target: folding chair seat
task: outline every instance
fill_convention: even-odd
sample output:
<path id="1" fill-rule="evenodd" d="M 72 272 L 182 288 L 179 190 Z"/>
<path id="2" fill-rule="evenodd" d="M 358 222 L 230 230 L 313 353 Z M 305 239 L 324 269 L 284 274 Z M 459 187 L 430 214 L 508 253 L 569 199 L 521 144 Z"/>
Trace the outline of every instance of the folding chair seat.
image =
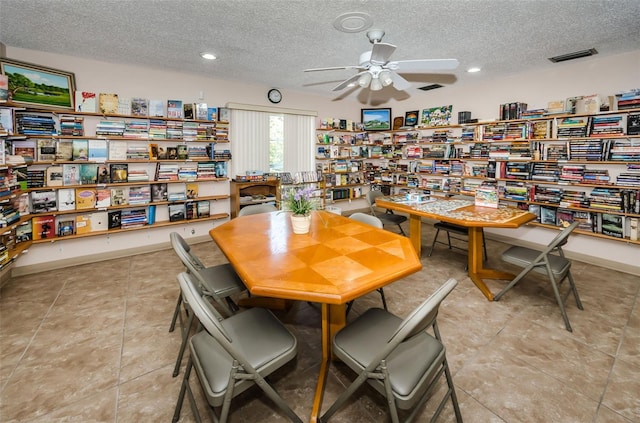
<path id="1" fill-rule="evenodd" d="M 383 229 L 383 224 L 381 220 L 375 216 L 370 215 L 363 213 L 357 212 L 350 215 L 349 218 L 360 222 L 366 224 L 373 226 L 380 229 Z M 387 305 L 385 296 L 383 288 L 376 289 L 380 295 L 384 310 L 387 310 Z M 353 300 L 347 303 L 346 312 L 348 314 L 353 304 Z"/>
<path id="2" fill-rule="evenodd" d="M 199 422 L 200 418 L 193 393 L 189 384 L 190 372 L 194 369 L 204 395 L 207 400 L 211 417 L 214 422 L 225 423 L 229 415 L 232 399 L 249 388 L 257 384 L 291 421 L 303 422 L 264 378 L 282 367 L 294 358 L 297 352 L 297 340 L 285 326 L 268 310 L 261 308 L 252 308 L 222 320 L 219 319 L 210 303 L 201 296 L 197 288 L 197 282 L 190 273 L 180 273 L 178 279 L 182 292 L 196 317 L 205 330 L 198 332 L 189 339 L 190 355 L 178 398 L 173 418 L 174 423 L 179 420 L 185 395 L 187 394 L 195 420 Z"/>
<path id="3" fill-rule="evenodd" d="M 392 423 L 399 423 L 398 409 L 411 410 L 405 421 L 409 422 L 414 420 L 429 397 L 441 376 L 445 375 L 447 390 L 440 402 L 431 421 L 435 420 L 445 405 L 447 400 L 451 399 L 457 423 L 463 422 L 459 408 L 451 375 L 446 358 L 446 351 L 442 341 L 436 320 L 440 304 L 457 284 L 456 280 L 450 278 L 404 320 L 379 308 L 371 308 L 348 324 L 334 336 L 333 353 L 358 375 L 355 379 L 322 416 L 320 421 L 327 422 L 359 387 L 366 382 L 387 399 Z M 426 331 L 431 327 L 433 331 L 433 336 Z"/>
<path id="4" fill-rule="evenodd" d="M 268 213 L 279 210 L 273 205 L 271 204 L 257 204 L 253 205 L 246 206 L 241 208 L 238 213 L 238 217 L 243 216 L 264 213 Z"/>
<path id="5" fill-rule="evenodd" d="M 572 292 L 578 309 L 584 310 L 570 270 L 571 266 L 571 261 L 565 258 L 562 246 L 566 244 L 569 236 L 579 223 L 574 221 L 570 226 L 562 230 L 547 246 L 543 251 L 517 246 L 511 247 L 502 254 L 502 260 L 523 268 L 521 272 L 504 288 L 493 299 L 498 302 L 502 296 L 519 282 L 532 270 L 545 275 L 549 278 L 557 302 L 559 307 L 567 330 L 572 331 L 564 304 L 568 296 Z M 569 287 L 562 297 L 558 288 L 566 278 L 569 282 Z"/>
<path id="6" fill-rule="evenodd" d="M 383 192 L 376 190 L 370 190 L 366 195 L 366 200 L 369 206 L 371 215 L 378 217 L 382 221 L 383 225 L 397 225 L 400 233 L 404 236 L 406 236 L 401 224 L 408 220 L 406 216 L 394 214 L 392 210 L 387 210 L 383 212 L 379 212 L 376 210 L 376 206 L 375 202 L 378 197 L 384 196 Z"/>
<path id="7" fill-rule="evenodd" d="M 203 296 L 213 299 L 220 305 L 227 315 L 232 315 L 238 308 L 229 296 L 248 290 L 242 282 L 231 265 L 228 263 L 207 267 L 193 254 L 189 245 L 177 232 L 172 232 L 170 236 L 172 247 L 185 266 L 186 270 L 194 276 L 198 282 L 198 286 Z M 183 302 L 183 296 L 179 294 L 169 331 L 172 332 L 178 319 L 180 319 L 182 334 L 182 343 L 175 366 L 173 376 L 178 375 L 188 336 L 193 323 L 193 319 L 187 304 Z M 188 317 L 186 326 L 182 321 L 181 304 L 184 308 L 184 312 Z"/>

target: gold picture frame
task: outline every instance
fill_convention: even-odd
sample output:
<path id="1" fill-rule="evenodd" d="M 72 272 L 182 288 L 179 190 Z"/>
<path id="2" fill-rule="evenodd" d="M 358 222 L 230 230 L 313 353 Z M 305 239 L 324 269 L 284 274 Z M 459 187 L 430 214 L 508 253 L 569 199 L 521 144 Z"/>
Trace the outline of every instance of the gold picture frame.
<path id="1" fill-rule="evenodd" d="M 9 97 L 11 102 L 31 107 L 38 108 L 74 110 L 75 73 L 45 67 L 37 65 L 4 58 L 0 58 L 0 73 L 8 76 Z"/>

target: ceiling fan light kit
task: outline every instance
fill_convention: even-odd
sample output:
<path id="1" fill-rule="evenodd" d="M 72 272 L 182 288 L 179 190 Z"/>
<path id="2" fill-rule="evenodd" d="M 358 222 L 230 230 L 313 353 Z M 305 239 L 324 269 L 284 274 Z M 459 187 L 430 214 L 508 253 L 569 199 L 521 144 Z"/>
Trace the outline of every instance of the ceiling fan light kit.
<path id="1" fill-rule="evenodd" d="M 390 61 L 390 57 L 397 47 L 391 44 L 380 42 L 385 34 L 385 30 L 373 29 L 367 32 L 368 39 L 373 45 L 372 50 L 362 53 L 359 57 L 359 64 L 355 66 L 346 66 L 306 69 L 305 72 L 353 69 L 358 70 L 357 74 L 352 76 L 333 88 L 334 92 L 349 87 L 353 87 L 357 85 L 363 88 L 367 87 L 372 91 L 378 91 L 387 86 L 393 86 L 396 90 L 403 91 L 411 88 L 411 84 L 399 74 L 404 73 L 427 73 L 435 71 L 456 69 L 459 62 L 455 59 L 424 59 L 412 60 Z"/>

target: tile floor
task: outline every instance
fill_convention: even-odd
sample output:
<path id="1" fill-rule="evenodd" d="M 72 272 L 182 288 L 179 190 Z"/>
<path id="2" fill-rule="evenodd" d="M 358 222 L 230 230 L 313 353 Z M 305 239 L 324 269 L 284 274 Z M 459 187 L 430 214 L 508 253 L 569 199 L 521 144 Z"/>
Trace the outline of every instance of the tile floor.
<path id="1" fill-rule="evenodd" d="M 390 310 L 403 317 L 449 276 L 459 279 L 459 285 L 443 304 L 439 321 L 465 422 L 570 422 L 619 423 L 640 422 L 640 278 L 575 261 L 574 274 L 585 310 L 580 312 L 574 303 L 568 302 L 568 313 L 575 332 L 565 331 L 556 303 L 543 279 L 530 278 L 498 302 L 488 302 L 464 273 L 464 257 L 441 246 L 429 258 L 423 253 L 424 270 L 385 288 Z M 171 375 L 180 342 L 179 332 L 167 332 L 178 291 L 175 276 L 182 268 L 172 249 L 16 278 L 2 288 L 0 303 L 0 422 L 167 422 L 171 419 L 182 376 L 173 379 Z M 276 313 L 299 339 L 299 356 L 269 379 L 305 422 L 308 418 L 320 359 L 319 308 L 305 303 L 296 303 L 290 311 Z M 330 421 L 339 422 L 388 422 L 385 402 L 367 386 Z M 253 388 L 234 400 L 230 422 L 287 422 L 258 391 Z M 325 410 L 353 376 L 347 367 L 333 362 L 324 402 Z M 223 256 L 212 242 L 197 244 L 193 250 L 208 264 L 223 262 Z M 375 292 L 357 300 L 349 318 L 381 302 Z M 498 257 L 507 245 L 488 240 L 490 265 L 501 266 Z M 454 421 L 452 407 L 448 402 L 440 421 Z M 186 403 L 180 421 L 195 421 Z M 430 225 L 425 224 L 425 245 L 432 237 Z M 491 288 L 495 293 L 505 282 L 490 281 Z M 199 395 L 199 406 L 205 414 L 205 401 Z M 422 415 L 426 417 L 432 408 L 428 403 Z M 199 392 L 194 374 L 191 383 Z"/>

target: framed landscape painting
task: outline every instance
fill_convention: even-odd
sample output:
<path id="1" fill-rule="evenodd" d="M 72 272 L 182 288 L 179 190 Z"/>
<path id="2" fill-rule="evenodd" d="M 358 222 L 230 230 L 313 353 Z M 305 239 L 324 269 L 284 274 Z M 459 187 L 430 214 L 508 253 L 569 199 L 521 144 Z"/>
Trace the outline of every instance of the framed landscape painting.
<path id="1" fill-rule="evenodd" d="M 365 130 L 370 131 L 391 130 L 391 108 L 379 108 L 377 109 L 361 109 L 361 119 Z"/>
<path id="2" fill-rule="evenodd" d="M 9 96 L 12 102 L 38 108 L 49 108 L 74 110 L 75 77 L 73 73 L 44 67 L 37 65 L 0 58 L 0 72 L 8 77 Z"/>

